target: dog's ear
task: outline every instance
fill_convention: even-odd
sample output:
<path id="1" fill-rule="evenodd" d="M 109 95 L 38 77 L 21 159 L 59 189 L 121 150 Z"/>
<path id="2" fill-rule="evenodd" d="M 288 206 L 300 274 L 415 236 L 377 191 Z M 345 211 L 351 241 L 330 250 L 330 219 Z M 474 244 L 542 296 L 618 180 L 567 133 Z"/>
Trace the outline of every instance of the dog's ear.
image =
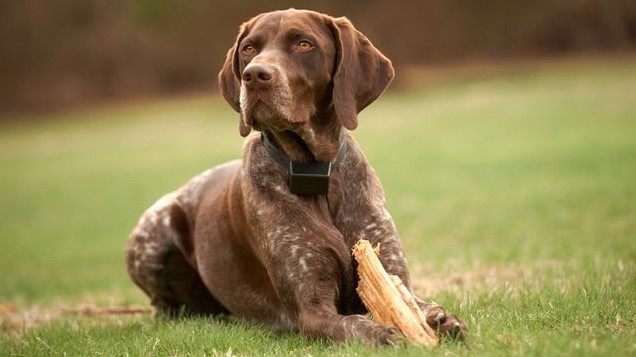
<path id="1" fill-rule="evenodd" d="M 363 34 L 356 30 L 346 17 L 336 18 L 327 18 L 327 24 L 333 34 L 336 47 L 336 59 L 333 80 L 333 101 L 336 114 L 341 124 L 350 131 L 358 126 L 357 114 L 383 93 L 394 77 L 394 70 L 390 60 L 383 55 Z"/>
<path id="2" fill-rule="evenodd" d="M 257 18 L 254 18 L 249 21 L 241 25 L 237 38 L 234 44 L 228 51 L 224 65 L 218 75 L 218 81 L 219 89 L 222 95 L 235 111 L 240 112 L 239 133 L 244 137 L 250 133 L 252 124 L 250 119 L 246 118 L 241 110 L 240 101 L 240 96 L 241 78 L 238 48 L 244 37 L 248 34 L 250 29 Z"/>

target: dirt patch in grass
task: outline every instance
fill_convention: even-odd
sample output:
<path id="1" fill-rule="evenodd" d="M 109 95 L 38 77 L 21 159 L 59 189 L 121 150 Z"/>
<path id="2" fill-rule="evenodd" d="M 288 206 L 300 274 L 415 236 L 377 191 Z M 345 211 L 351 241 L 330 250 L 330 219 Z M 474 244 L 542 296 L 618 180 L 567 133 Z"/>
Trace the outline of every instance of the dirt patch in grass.
<path id="1" fill-rule="evenodd" d="M 23 332 L 57 320 L 72 317 L 88 317 L 100 319 L 109 318 L 116 316 L 126 316 L 147 315 L 153 312 L 150 307 L 144 306 L 129 305 L 123 306 L 110 306 L 106 307 L 89 304 L 82 304 L 75 306 L 61 306 L 50 308 L 44 308 L 37 306 L 31 306 L 27 308 L 20 308 L 10 303 L 0 303 L 0 333 Z"/>
<path id="2" fill-rule="evenodd" d="M 447 268 L 441 271 L 433 266 L 423 265 L 416 265 L 411 271 L 411 277 L 414 293 L 423 298 L 428 298 L 436 296 L 442 293 L 450 293 L 462 298 L 469 294 L 485 292 L 492 293 L 500 293 L 510 296 L 514 296 L 521 290 L 533 286 L 540 288 L 543 279 L 538 278 L 548 271 L 559 271 L 565 268 L 567 263 L 552 261 L 541 261 L 531 265 L 506 265 L 480 266 L 469 270 L 453 271 Z"/>

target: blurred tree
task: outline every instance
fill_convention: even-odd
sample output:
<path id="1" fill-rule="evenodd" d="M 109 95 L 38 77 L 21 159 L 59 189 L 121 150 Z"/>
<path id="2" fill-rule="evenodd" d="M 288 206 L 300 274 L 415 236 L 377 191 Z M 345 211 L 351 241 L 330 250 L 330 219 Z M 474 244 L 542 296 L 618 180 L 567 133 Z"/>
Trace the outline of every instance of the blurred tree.
<path id="1" fill-rule="evenodd" d="M 108 97 L 169 92 L 213 87 L 217 71 L 236 35 L 239 24 L 260 12 L 292 7 L 308 8 L 338 16 L 345 15 L 397 64 L 415 64 L 481 56 L 500 57 L 591 51 L 621 51 L 633 49 L 636 42 L 636 0 L 483 0 L 397 0 L 393 1 L 367 0 L 340 1 L 336 0 L 298 1 L 268 0 L 185 0 L 0 0 L 0 111 L 40 108 Z"/>

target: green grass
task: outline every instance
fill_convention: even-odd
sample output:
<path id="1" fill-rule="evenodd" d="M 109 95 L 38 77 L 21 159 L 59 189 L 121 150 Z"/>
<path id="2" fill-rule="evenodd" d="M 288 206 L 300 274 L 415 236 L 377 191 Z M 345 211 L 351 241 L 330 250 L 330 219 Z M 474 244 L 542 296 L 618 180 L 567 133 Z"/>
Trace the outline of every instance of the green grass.
<path id="1" fill-rule="evenodd" d="M 489 76 L 416 91 L 391 91 L 360 115 L 360 127 L 354 134 L 382 179 L 389 206 L 405 245 L 417 290 L 463 316 L 471 329 L 468 345 L 446 344 L 433 354 L 544 355 L 636 355 L 636 64 L 607 61 Z M 237 115 L 219 98 L 193 98 L 150 103 L 139 103 L 31 118 L 19 118 L 0 127 L 0 355 L 166 355 L 170 354 L 310 355 L 421 355 L 423 351 L 414 347 L 370 349 L 354 344 L 335 345 L 327 341 L 311 341 L 295 334 L 280 335 L 263 328 L 207 319 L 156 321 L 149 317 L 85 317 L 66 315 L 48 320 L 46 313 L 87 303 L 101 306 L 148 303 L 124 273 L 123 249 L 127 235 L 142 211 L 159 197 L 206 168 L 240 156 L 242 141 L 238 135 Z M 37 322 L 31 329 L 21 326 L 30 320 Z"/>

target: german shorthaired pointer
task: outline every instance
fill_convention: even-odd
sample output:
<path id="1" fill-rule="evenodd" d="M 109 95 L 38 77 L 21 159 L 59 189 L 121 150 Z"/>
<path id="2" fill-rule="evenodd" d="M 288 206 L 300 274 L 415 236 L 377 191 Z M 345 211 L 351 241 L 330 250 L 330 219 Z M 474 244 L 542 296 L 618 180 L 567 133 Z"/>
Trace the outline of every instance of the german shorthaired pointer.
<path id="1" fill-rule="evenodd" d="M 315 12 L 291 9 L 262 14 L 244 23 L 219 75 L 221 94 L 240 115 L 239 131 L 245 138 L 253 128 L 261 133 L 245 139 L 243 158 L 209 169 L 158 201 L 144 213 L 130 237 L 126 254 L 128 271 L 133 280 L 150 298 L 158 313 L 172 315 L 181 311 L 196 314 L 230 314 L 246 320 L 283 329 L 296 329 L 309 336 L 326 337 L 339 341 L 357 338 L 368 344 L 396 343 L 401 339 L 395 328 L 380 326 L 363 315 L 366 311 L 356 292 L 356 265 L 351 255 L 352 247 L 361 237 L 381 246 L 381 260 L 387 271 L 398 276 L 411 288 L 405 257 L 392 219 L 385 207 L 385 198 L 378 178 L 356 142 L 347 132 L 358 127 L 357 114 L 384 91 L 394 76 L 392 65 L 346 18 L 334 18 Z M 466 329 L 463 322 L 440 307 L 422 303 L 431 325 L 443 333 L 460 334 Z"/>

